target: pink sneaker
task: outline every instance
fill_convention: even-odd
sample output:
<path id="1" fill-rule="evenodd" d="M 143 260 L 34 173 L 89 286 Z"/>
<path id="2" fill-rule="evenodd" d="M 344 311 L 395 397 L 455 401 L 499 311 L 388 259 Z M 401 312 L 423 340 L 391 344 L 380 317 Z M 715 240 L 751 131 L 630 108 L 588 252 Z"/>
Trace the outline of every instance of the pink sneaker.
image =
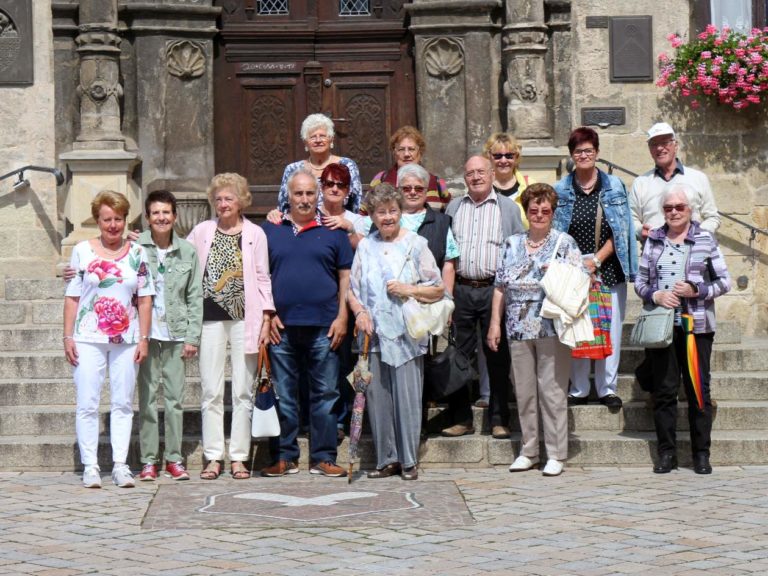
<path id="1" fill-rule="evenodd" d="M 156 481 L 158 474 L 158 470 L 157 465 L 148 463 L 144 465 L 139 475 L 139 481 Z"/>
<path id="2" fill-rule="evenodd" d="M 188 480 L 190 479 L 190 477 L 184 466 L 181 462 L 170 462 L 166 463 L 165 472 L 165 476 L 177 481 Z"/>

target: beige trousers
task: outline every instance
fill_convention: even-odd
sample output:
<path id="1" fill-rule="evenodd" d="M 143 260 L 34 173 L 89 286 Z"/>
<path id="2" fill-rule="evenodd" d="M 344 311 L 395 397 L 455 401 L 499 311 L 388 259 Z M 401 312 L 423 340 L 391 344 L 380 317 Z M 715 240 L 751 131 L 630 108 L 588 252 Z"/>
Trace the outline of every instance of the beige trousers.
<path id="1" fill-rule="evenodd" d="M 568 422 L 567 399 L 571 361 L 571 350 L 555 337 L 527 340 L 510 341 L 511 370 L 515 384 L 515 391 L 522 436 L 521 454 L 535 461 L 539 456 L 539 415 L 541 419 L 546 450 L 548 459 L 565 460 L 568 454 Z"/>

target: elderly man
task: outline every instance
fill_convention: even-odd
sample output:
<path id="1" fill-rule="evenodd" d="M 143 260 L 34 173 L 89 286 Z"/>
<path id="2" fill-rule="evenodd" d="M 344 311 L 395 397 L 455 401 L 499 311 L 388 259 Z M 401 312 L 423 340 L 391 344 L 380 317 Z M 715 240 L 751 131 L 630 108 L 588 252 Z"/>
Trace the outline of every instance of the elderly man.
<path id="1" fill-rule="evenodd" d="M 519 208 L 513 200 L 498 194 L 493 189 L 493 172 L 490 159 L 477 155 L 469 158 L 465 165 L 464 178 L 469 194 L 451 201 L 445 212 L 452 217 L 452 231 L 459 245 L 459 257 L 457 261 L 454 294 L 455 308 L 453 319 L 457 335 L 457 346 L 470 356 L 474 355 L 478 323 L 482 334 L 487 334 L 491 315 L 491 306 L 494 289 L 494 280 L 503 241 L 512 234 L 524 232 Z M 489 349 L 483 337 L 483 349 L 486 359 L 490 382 L 489 417 L 493 438 L 509 438 L 509 415 L 508 402 L 510 358 L 504 335 L 496 353 Z M 454 424 L 441 432 L 445 436 L 454 437 L 474 433 L 472 418 L 470 391 L 464 387 L 447 397 L 449 418 Z"/>
<path id="2" fill-rule="evenodd" d="M 278 225 L 266 221 L 263 225 L 268 241 L 272 288 L 276 310 L 272 323 L 270 357 L 279 403 L 281 435 L 269 444 L 274 463 L 261 471 L 262 476 L 273 477 L 297 473 L 300 386 L 308 386 L 310 435 L 310 473 L 336 477 L 346 476 L 345 470 L 336 465 L 337 445 L 336 418 L 334 406 L 339 396 L 338 379 L 340 364 L 338 349 L 347 332 L 348 312 L 345 301 L 353 255 L 349 239 L 344 231 L 323 226 L 317 211 L 318 182 L 310 172 L 298 170 L 288 180 L 290 211 Z M 307 378 L 299 378 L 303 369 Z"/>
<path id="3" fill-rule="evenodd" d="M 685 184 L 692 192 L 693 219 L 701 222 L 701 228 L 714 234 L 720 225 L 720 219 L 713 195 L 709 180 L 704 173 L 684 165 L 677 157 L 679 144 L 673 129 L 669 124 L 661 122 L 653 125 L 648 132 L 647 141 L 650 153 L 655 163 L 654 168 L 635 179 L 629 198 L 635 232 L 638 240 L 644 241 L 650 229 L 662 226 L 665 222 L 660 203 L 663 191 L 669 184 Z"/>

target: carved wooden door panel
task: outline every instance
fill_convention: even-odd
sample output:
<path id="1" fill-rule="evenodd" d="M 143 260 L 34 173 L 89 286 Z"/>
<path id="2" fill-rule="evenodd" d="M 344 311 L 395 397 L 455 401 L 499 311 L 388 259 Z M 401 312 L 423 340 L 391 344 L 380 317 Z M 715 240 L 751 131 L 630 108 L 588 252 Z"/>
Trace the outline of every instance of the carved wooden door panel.
<path id="1" fill-rule="evenodd" d="M 410 37 L 407 31 L 402 1 L 367 0 L 268 0 L 223 0 L 215 3 L 222 7 L 221 32 L 217 47 L 214 70 L 216 171 L 238 171 L 248 179 L 254 199 L 251 212 L 260 215 L 276 205 L 276 195 L 285 165 L 308 156 L 299 135 L 301 122 L 309 113 L 322 112 L 333 118 L 336 130 L 334 153 L 354 159 L 360 167 L 363 184 L 368 183 L 374 174 L 392 164 L 388 143 L 390 135 L 402 124 L 416 124 L 415 89 Z"/>

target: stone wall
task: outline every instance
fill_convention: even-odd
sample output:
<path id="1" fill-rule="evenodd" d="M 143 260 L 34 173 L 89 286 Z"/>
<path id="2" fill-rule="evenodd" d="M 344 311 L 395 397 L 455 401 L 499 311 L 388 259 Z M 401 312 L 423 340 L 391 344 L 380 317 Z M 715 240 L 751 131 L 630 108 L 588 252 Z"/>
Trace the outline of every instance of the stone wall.
<path id="1" fill-rule="evenodd" d="M 51 6 L 49 0 L 36 0 L 32 3 L 32 12 L 34 51 L 34 81 L 33 85 L 16 87 L 0 86 L 0 118 L 3 128 L 0 132 L 0 173 L 3 174 L 26 165 L 56 166 L 54 143 L 54 95 L 51 24 Z M 12 191 L 16 176 L 0 181 L 0 290 L 1 294 L 5 277 L 44 277 L 53 275 L 61 238 L 56 204 L 56 184 L 53 175 L 40 172 L 26 172 L 25 177 L 31 185 L 20 192 Z"/>
<path id="2" fill-rule="evenodd" d="M 665 35 L 673 31 L 688 39 L 691 35 L 691 3 L 687 0 L 666 0 L 663 11 L 655 0 L 637 0 L 631 3 L 606 0 L 581 0 L 572 4 L 572 55 L 573 61 L 572 124 L 577 127 L 581 120 L 581 109 L 586 106 L 622 106 L 626 108 L 626 125 L 599 129 L 602 157 L 636 172 L 644 172 L 653 166 L 645 141 L 645 132 L 654 122 L 667 121 L 676 128 L 681 145 L 680 156 L 684 163 L 704 171 L 710 177 L 719 210 L 757 227 L 768 228 L 768 186 L 766 176 L 768 169 L 768 115 L 764 108 L 756 107 L 740 111 L 713 104 L 693 110 L 653 83 L 610 83 L 609 72 L 608 29 L 586 28 L 586 17 L 594 16 L 652 15 L 654 71 L 658 72 L 655 59 L 661 51 L 672 52 Z M 768 237 L 759 234 L 752 243 L 747 229 L 724 218 L 718 237 L 734 282 L 732 292 L 718 301 L 718 318 L 739 320 L 745 334 L 765 334 L 768 330 L 768 296 L 764 288 L 768 279 Z M 744 276 L 748 283 L 742 290 L 736 286 L 736 278 Z M 633 178 L 621 176 L 629 187 Z"/>

